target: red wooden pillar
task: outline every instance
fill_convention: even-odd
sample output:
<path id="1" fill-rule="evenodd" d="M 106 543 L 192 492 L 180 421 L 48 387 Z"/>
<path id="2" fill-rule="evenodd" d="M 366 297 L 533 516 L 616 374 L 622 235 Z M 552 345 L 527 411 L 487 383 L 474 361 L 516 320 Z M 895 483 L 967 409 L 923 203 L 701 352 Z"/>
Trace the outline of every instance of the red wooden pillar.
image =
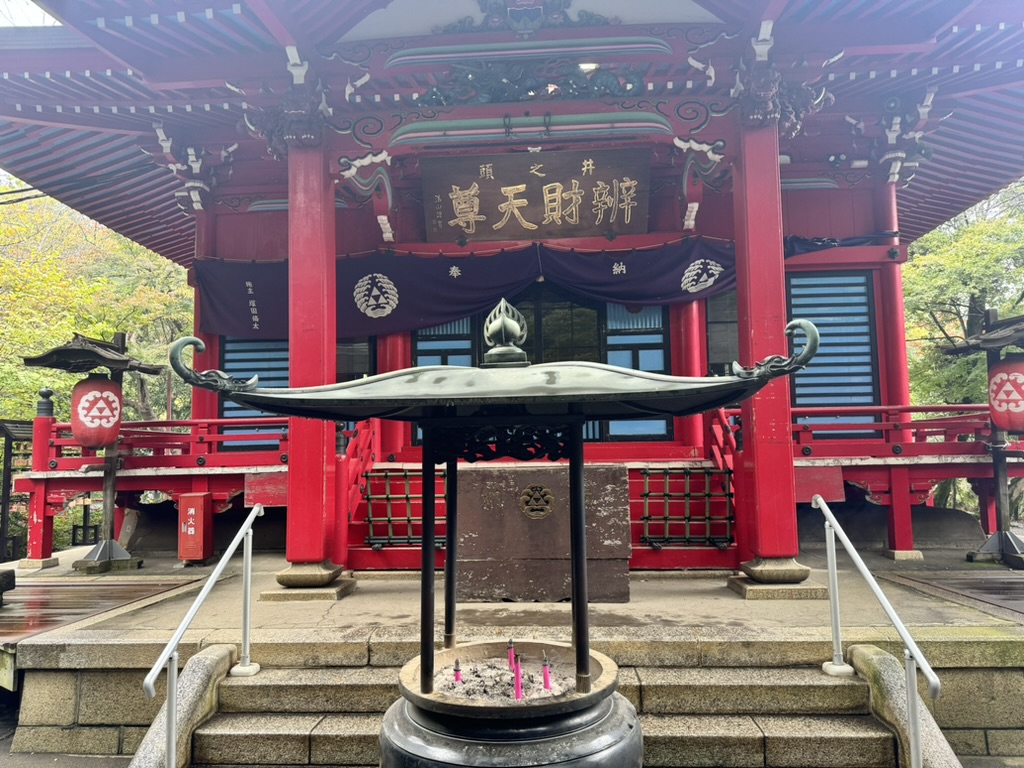
<path id="1" fill-rule="evenodd" d="M 897 249 L 898 237 L 893 236 L 887 243 L 893 247 L 893 259 L 881 267 L 879 276 L 881 293 L 878 327 L 882 357 L 882 378 L 883 404 L 901 407 L 910 406 L 909 376 L 906 343 L 906 331 L 901 266 Z M 890 550 L 894 552 L 914 550 L 909 470 L 904 467 L 891 467 L 890 472 L 890 492 L 891 504 L 888 519 L 888 541 Z M 882 183 L 875 188 L 875 211 L 877 228 L 883 231 L 898 232 L 896 186 L 892 183 Z M 911 434 L 903 429 L 888 433 L 888 442 L 900 443 L 912 440 Z"/>
<path id="2" fill-rule="evenodd" d="M 902 559 L 907 557 L 907 552 L 913 550 L 912 507 L 911 481 L 909 469 L 905 466 L 894 466 L 889 469 L 890 481 L 890 492 L 891 504 L 887 521 L 888 535 L 888 547 L 893 557 Z M 919 557 L 920 553 L 913 553 Z"/>
<path id="3" fill-rule="evenodd" d="M 706 361 L 704 334 L 705 324 L 700 302 L 693 301 L 685 304 L 672 305 L 670 309 L 670 331 L 673 337 L 672 375 L 697 377 L 705 375 Z M 685 446 L 692 446 L 697 449 L 696 455 L 703 455 L 704 436 L 703 429 L 703 416 L 698 415 L 674 419 L 674 432 L 677 442 Z"/>
<path id="4" fill-rule="evenodd" d="M 788 350 L 788 338 L 783 331 L 787 322 L 778 141 L 777 126 L 740 130 L 740 151 L 733 178 L 736 243 L 737 298 L 740 360 L 746 366 Z M 754 559 L 740 566 L 753 581 L 789 583 L 804 581 L 810 569 L 795 563 L 798 545 L 789 382 L 786 376 L 775 380 L 742 404 L 743 451 L 738 457 L 738 469 L 744 480 L 742 486 L 743 498 L 737 498 L 737 516 L 746 517 L 739 530 L 751 537 L 749 543 Z"/>
<path id="5" fill-rule="evenodd" d="M 205 350 L 194 354 L 193 368 L 198 371 L 221 368 L 220 353 L 220 335 L 201 332 L 203 310 L 200 292 L 193 282 L 194 292 L 194 335 L 205 344 Z M 196 227 L 196 258 L 208 258 L 214 255 L 216 217 L 212 213 L 205 211 L 195 211 Z M 192 419 L 197 420 L 216 419 L 219 415 L 219 396 L 217 392 L 193 387 L 191 401 Z M 194 275 L 190 272 L 190 283 Z"/>
<path id="6" fill-rule="evenodd" d="M 53 542 L 53 519 L 47 504 L 47 480 L 38 479 L 32 481 L 29 493 L 29 524 L 27 548 L 27 559 L 40 567 L 49 567 L 57 564 L 57 560 L 52 558 Z M 40 391 L 40 399 L 37 403 L 36 416 L 33 423 L 32 456 L 32 469 L 34 473 L 48 472 L 51 454 L 50 441 L 53 426 L 55 422 L 51 390 L 45 389 Z"/>
<path id="7" fill-rule="evenodd" d="M 910 406 L 909 381 L 906 342 L 906 328 L 902 285 L 901 264 L 895 259 L 899 257 L 898 250 L 894 259 L 882 266 L 880 273 L 881 293 L 879 327 L 884 359 L 883 384 L 885 405 Z M 887 183 L 877 186 L 875 192 L 875 207 L 877 228 L 882 231 L 898 231 L 897 205 L 895 184 Z M 893 237 L 888 242 L 894 249 L 898 244 L 898 237 Z"/>
<path id="8" fill-rule="evenodd" d="M 378 373 L 383 373 L 400 370 L 412 366 L 412 353 L 411 336 L 407 333 L 385 335 L 377 340 Z M 393 420 L 380 420 L 381 455 L 378 459 L 392 461 L 403 448 L 411 444 L 411 425 L 406 423 Z"/>
<path id="9" fill-rule="evenodd" d="M 971 480 L 971 486 L 977 495 L 979 502 L 980 520 L 983 532 L 988 536 L 998 531 L 998 513 L 996 505 L 996 496 L 994 492 L 994 484 L 990 479 Z"/>
<path id="10" fill-rule="evenodd" d="M 328 173 L 328 161 L 323 147 L 290 147 L 288 157 L 289 234 L 288 281 L 289 293 L 290 387 L 303 387 L 333 383 L 336 378 L 336 297 L 334 184 Z M 289 447 L 287 497 L 286 559 L 292 565 L 276 577 L 283 586 L 309 587 L 330 583 L 341 571 L 328 560 L 334 528 L 336 455 L 334 423 L 293 417 L 289 419 Z"/>

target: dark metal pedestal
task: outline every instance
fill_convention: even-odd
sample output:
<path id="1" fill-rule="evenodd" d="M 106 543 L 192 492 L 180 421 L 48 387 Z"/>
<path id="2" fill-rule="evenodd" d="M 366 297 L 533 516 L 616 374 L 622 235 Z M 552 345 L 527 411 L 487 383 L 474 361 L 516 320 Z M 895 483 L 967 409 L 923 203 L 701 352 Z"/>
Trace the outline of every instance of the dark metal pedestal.
<path id="1" fill-rule="evenodd" d="M 497 724 L 482 719 L 441 714 L 418 708 L 403 698 L 393 704 L 385 716 L 381 737 L 381 768 L 434 768 L 440 766 L 463 766 L 477 768 L 558 766 L 562 768 L 640 768 L 644 750 L 635 708 L 621 694 L 615 693 L 600 702 L 580 711 L 543 717 L 501 721 Z"/>
<path id="2" fill-rule="evenodd" d="M 399 674 L 402 697 L 386 713 L 381 734 L 381 768 L 436 768 L 442 766 L 485 768 L 539 768 L 547 765 L 562 768 L 641 768 L 643 748 L 640 724 L 633 704 L 616 692 L 618 667 L 605 655 L 592 651 L 590 662 L 593 684 L 590 693 L 571 692 L 550 698 L 495 705 L 439 693 L 421 694 L 419 685 L 420 665 L 418 658 L 408 663 Z M 575 649 L 567 644 L 517 642 L 516 649 L 535 660 L 546 654 L 556 668 L 571 677 L 574 671 Z M 476 659 L 500 657 L 505 651 L 505 642 L 473 643 L 438 652 L 435 659 L 439 670 L 460 657 L 464 665 Z"/>

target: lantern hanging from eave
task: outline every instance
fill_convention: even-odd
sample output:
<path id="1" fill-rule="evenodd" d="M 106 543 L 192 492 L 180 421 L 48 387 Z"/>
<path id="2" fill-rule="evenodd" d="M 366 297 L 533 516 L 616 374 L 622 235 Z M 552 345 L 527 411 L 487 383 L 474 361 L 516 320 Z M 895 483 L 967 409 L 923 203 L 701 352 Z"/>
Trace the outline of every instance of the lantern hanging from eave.
<path id="1" fill-rule="evenodd" d="M 996 427 L 1012 433 L 1024 433 L 1024 354 L 1008 354 L 1001 360 L 989 367 L 989 385 L 988 389 L 991 418 Z"/>
<path id="2" fill-rule="evenodd" d="M 71 410 L 71 424 L 73 437 L 81 446 L 89 448 L 99 448 L 113 445 L 117 439 L 121 422 L 122 404 L 122 390 L 120 384 L 99 373 L 91 373 L 87 378 L 77 383 L 72 391 Z"/>

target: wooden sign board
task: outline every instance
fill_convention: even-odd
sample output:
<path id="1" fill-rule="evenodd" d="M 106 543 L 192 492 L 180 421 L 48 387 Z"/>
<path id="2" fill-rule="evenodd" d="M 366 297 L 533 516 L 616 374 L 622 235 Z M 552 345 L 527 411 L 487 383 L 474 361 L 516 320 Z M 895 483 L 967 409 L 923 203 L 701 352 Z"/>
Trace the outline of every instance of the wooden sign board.
<path id="1" fill-rule="evenodd" d="M 647 233 L 651 153 L 647 150 L 574 150 L 564 151 L 421 159 L 420 165 L 424 194 L 427 242 L 444 242 L 551 239 Z"/>

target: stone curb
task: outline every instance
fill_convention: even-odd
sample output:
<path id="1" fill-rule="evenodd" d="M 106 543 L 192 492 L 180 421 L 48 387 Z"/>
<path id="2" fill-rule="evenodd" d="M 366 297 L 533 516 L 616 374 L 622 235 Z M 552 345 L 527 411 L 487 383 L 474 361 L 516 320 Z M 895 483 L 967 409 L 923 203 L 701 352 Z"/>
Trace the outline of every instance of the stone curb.
<path id="1" fill-rule="evenodd" d="M 192 734 L 196 727 L 217 710 L 217 688 L 219 681 L 226 677 L 236 657 L 236 648 L 231 645 L 215 645 L 200 651 L 187 662 L 178 679 L 178 687 L 176 713 L 177 718 L 176 761 L 177 768 L 184 768 L 191 763 Z M 165 702 L 129 764 L 129 768 L 162 768 L 166 765 L 167 715 Z"/>
<path id="2" fill-rule="evenodd" d="M 909 727 L 907 712 L 907 683 L 903 664 L 893 655 L 877 647 L 868 645 L 855 645 L 848 648 L 848 658 L 858 675 L 868 681 L 870 690 L 870 706 L 874 715 L 894 731 L 899 743 L 899 764 L 901 768 L 910 768 Z M 923 768 L 962 768 L 961 763 L 915 689 L 913 695 L 919 697 L 918 707 L 920 726 L 921 759 Z"/>

